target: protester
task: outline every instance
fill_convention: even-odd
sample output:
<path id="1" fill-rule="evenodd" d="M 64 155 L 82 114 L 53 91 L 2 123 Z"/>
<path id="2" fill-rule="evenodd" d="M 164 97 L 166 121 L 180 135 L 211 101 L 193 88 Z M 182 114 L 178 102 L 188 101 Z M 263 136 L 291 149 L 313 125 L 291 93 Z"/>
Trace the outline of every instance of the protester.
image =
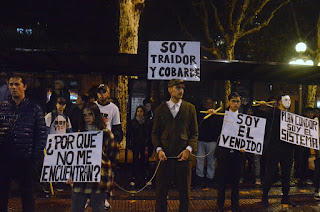
<path id="1" fill-rule="evenodd" d="M 197 156 L 196 161 L 197 159 L 196 170 L 196 179 L 195 181 L 197 185 L 208 187 L 212 187 L 213 183 L 213 180 L 215 172 L 215 165 L 214 152 L 216 147 L 217 141 L 220 135 L 223 120 L 223 116 L 211 116 L 205 120 L 204 118 L 208 114 L 200 113 L 198 117 L 199 129 L 199 136 L 197 144 Z M 210 98 L 205 98 L 203 101 L 204 110 L 208 110 L 213 108 L 213 100 Z M 205 179 L 204 172 L 204 164 L 205 156 L 206 155 L 207 160 L 206 175 Z"/>
<path id="2" fill-rule="evenodd" d="M 68 110 L 71 103 L 70 100 L 70 93 L 66 88 L 65 83 L 61 80 L 55 80 L 54 85 L 51 92 L 52 92 L 50 99 L 47 104 L 47 111 L 48 113 L 54 110 L 56 102 L 58 96 L 62 96 L 66 99 L 67 103 L 67 110 Z"/>
<path id="3" fill-rule="evenodd" d="M 10 183 L 12 179 L 17 179 L 20 186 L 23 211 L 34 211 L 35 209 L 34 193 L 33 188 L 34 178 L 34 162 L 41 159 L 46 142 L 47 137 L 44 114 L 40 106 L 30 101 L 25 95 L 27 87 L 24 76 L 15 74 L 8 79 L 8 86 L 12 97 L 7 101 L 0 102 L 0 165 L 1 169 L 0 174 L 0 211 L 4 212 L 8 211 L 8 201 L 10 189 Z"/>
<path id="4" fill-rule="evenodd" d="M 267 146 L 265 150 L 266 156 L 265 173 L 265 177 L 263 181 L 263 186 L 262 205 L 265 207 L 269 207 L 268 194 L 272 186 L 274 174 L 278 168 L 278 162 L 281 166 L 281 172 L 282 194 L 283 192 L 281 203 L 283 204 L 290 205 L 294 207 L 296 204 L 290 200 L 289 194 L 290 186 L 290 175 L 292 166 L 293 158 L 294 145 L 284 141 L 280 140 L 280 117 L 281 111 L 284 111 L 290 108 L 291 101 L 290 96 L 284 95 L 277 98 L 277 102 L 276 106 L 271 114 L 266 114 L 267 122 L 271 122 L 271 128 L 269 132 L 270 139 Z"/>
<path id="5" fill-rule="evenodd" d="M 143 105 L 146 111 L 146 117 L 149 119 L 153 119 L 154 115 L 153 111 L 152 110 L 152 103 L 150 99 L 144 99 L 143 101 Z"/>
<path id="6" fill-rule="evenodd" d="M 241 161 L 244 153 L 244 149 L 239 150 L 225 148 L 218 145 L 214 154 L 214 155 L 217 160 L 218 166 L 217 173 L 218 195 L 217 199 L 218 211 L 223 211 L 225 200 L 226 184 L 231 184 L 231 206 L 233 212 L 239 211 L 239 184 L 241 169 Z M 237 114 L 241 104 L 241 99 L 239 94 L 233 91 L 228 97 L 229 107 L 229 111 L 233 113 Z M 212 114 L 216 114 L 216 110 L 210 109 L 207 111 Z M 219 123 L 222 125 L 222 122 Z"/>
<path id="7" fill-rule="evenodd" d="M 307 181 L 309 177 L 310 172 L 309 171 L 309 165 L 308 167 L 310 153 L 310 149 L 306 147 L 300 146 L 295 146 L 295 150 L 294 155 L 295 153 L 294 159 L 295 157 L 294 165 L 296 169 L 297 185 L 297 186 L 302 187 L 307 185 Z M 314 112 L 313 108 L 309 107 L 305 108 L 305 113 L 304 115 L 308 118 L 313 119 L 314 117 Z"/>
<path id="8" fill-rule="evenodd" d="M 319 201 L 320 199 L 319 189 L 320 183 L 320 150 L 316 150 L 311 148 L 310 150 L 311 156 L 315 158 L 314 163 L 315 166 L 314 170 L 314 174 L 313 183 L 315 193 L 314 194 L 314 199 Z M 318 114 L 318 110 L 314 110 L 317 111 L 315 114 L 315 118 L 314 119 L 318 121 L 318 130 L 319 128 L 319 118 L 320 114 L 319 112 Z"/>
<path id="9" fill-rule="evenodd" d="M 109 129 L 114 135 L 117 142 L 119 143 L 122 141 L 123 135 L 120 119 L 120 115 L 118 107 L 113 103 L 110 100 L 110 90 L 108 86 L 104 84 L 100 84 L 100 85 L 97 90 L 97 94 L 98 100 L 94 102 L 98 105 L 104 120 L 106 124 L 106 129 Z"/>
<path id="10" fill-rule="evenodd" d="M 92 211 L 100 212 L 104 210 L 106 192 L 110 192 L 113 184 L 113 174 L 112 167 L 116 162 L 119 152 L 118 143 L 114 139 L 114 137 L 110 130 L 106 129 L 105 123 L 102 118 L 100 111 L 98 107 L 95 103 L 87 103 L 84 107 L 82 116 L 83 118 L 81 124 L 81 131 L 96 131 L 103 130 L 102 158 L 101 165 L 101 181 L 98 183 L 74 183 L 72 195 L 71 212 L 77 212 L 84 211 L 88 197 L 91 201 Z M 73 184 L 72 180 L 70 178 L 67 183 Z"/>
<path id="11" fill-rule="evenodd" d="M 136 118 L 132 119 L 128 126 L 127 141 L 133 153 L 132 179 L 130 183 L 131 186 L 135 186 L 137 182 L 141 184 L 145 183 L 146 177 L 146 169 L 148 165 L 149 157 L 149 152 L 152 152 L 151 133 L 151 125 L 150 120 L 146 118 L 145 110 L 143 106 L 138 106 L 136 110 L 135 117 Z"/>
<path id="12" fill-rule="evenodd" d="M 198 137 L 198 128 L 195 107 L 191 104 L 182 100 L 184 92 L 184 81 L 177 79 L 171 79 L 168 84 L 168 90 L 171 97 L 169 101 L 163 103 L 156 109 L 154 119 L 152 135 L 152 141 L 158 155 L 158 160 L 161 161 L 156 178 L 156 211 L 161 212 L 167 211 L 167 196 L 169 187 L 174 178 L 179 194 L 180 205 L 179 206 L 179 211 L 190 211 L 190 195 L 191 173 L 191 159 L 190 154 L 193 150 Z"/>
<path id="13" fill-rule="evenodd" d="M 78 132 L 80 129 L 81 116 L 80 114 L 82 110 L 84 105 L 88 102 L 89 99 L 88 96 L 84 95 L 79 95 L 76 100 L 75 105 L 72 105 L 71 109 L 70 110 L 70 118 L 73 132 Z"/>
<path id="14" fill-rule="evenodd" d="M 64 112 L 64 111 L 66 107 L 66 102 L 67 102 L 65 98 L 61 96 L 62 97 L 58 96 L 56 100 L 56 105 L 54 110 L 46 115 L 45 118 L 47 129 L 49 134 L 61 134 L 74 132 L 72 130 L 71 122 L 69 118 Z"/>
<path id="15" fill-rule="evenodd" d="M 11 97 L 10 91 L 8 85 L 8 79 L 7 77 L 5 84 L 1 85 L 0 88 L 0 102 L 7 100 Z"/>

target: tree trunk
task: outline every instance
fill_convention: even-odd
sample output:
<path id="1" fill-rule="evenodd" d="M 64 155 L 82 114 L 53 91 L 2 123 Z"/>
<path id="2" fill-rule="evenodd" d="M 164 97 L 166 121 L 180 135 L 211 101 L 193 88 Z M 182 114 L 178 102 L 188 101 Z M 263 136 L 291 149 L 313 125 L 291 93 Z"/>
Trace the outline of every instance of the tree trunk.
<path id="1" fill-rule="evenodd" d="M 228 100 L 228 97 L 231 93 L 231 84 L 230 80 L 226 80 L 225 83 L 225 107 L 226 109 L 229 105 L 227 104 Z M 235 42 L 232 43 L 227 46 L 227 52 L 226 50 L 227 55 L 227 59 L 230 60 L 234 60 L 234 56 Z"/>
<path id="2" fill-rule="evenodd" d="M 120 15 L 119 22 L 119 53 L 137 54 L 138 48 L 138 32 L 140 17 L 141 12 L 144 7 L 144 0 L 119 0 Z M 123 141 L 120 146 L 121 148 L 125 148 L 126 131 L 127 121 L 127 113 L 128 91 L 128 76 L 118 76 L 118 99 L 120 107 L 119 110 L 120 110 L 121 118 L 122 129 L 124 133 L 124 137 Z"/>
<path id="3" fill-rule="evenodd" d="M 309 107 L 314 108 L 315 104 L 315 98 L 317 89 L 317 85 L 308 85 L 308 91 L 306 107 Z"/>

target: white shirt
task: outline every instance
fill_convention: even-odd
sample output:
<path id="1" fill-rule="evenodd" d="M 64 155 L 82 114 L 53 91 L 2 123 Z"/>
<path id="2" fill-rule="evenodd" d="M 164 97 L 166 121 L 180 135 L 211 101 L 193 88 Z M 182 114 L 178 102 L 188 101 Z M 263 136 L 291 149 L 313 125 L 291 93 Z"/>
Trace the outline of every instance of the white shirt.
<path id="1" fill-rule="evenodd" d="M 49 134 L 63 134 L 67 132 L 67 129 L 71 129 L 71 123 L 69 118 L 68 117 L 66 121 L 66 116 L 63 114 L 58 114 L 53 122 L 52 121 L 52 111 L 45 116 L 46 127 L 50 128 Z"/>
<path id="2" fill-rule="evenodd" d="M 169 109 L 173 117 L 175 118 L 180 109 L 182 101 L 181 99 L 178 103 L 176 103 L 172 102 L 170 98 L 170 101 L 168 101 L 166 102 Z"/>
<path id="3" fill-rule="evenodd" d="M 108 130 L 112 131 L 112 125 L 117 125 L 121 124 L 120 121 L 120 115 L 118 107 L 113 103 L 111 101 L 109 104 L 105 105 L 100 105 L 96 100 L 95 102 L 99 108 L 101 113 L 103 117 L 103 119 L 106 124 L 106 129 L 110 129 Z"/>
<path id="4" fill-rule="evenodd" d="M 172 102 L 171 99 L 170 100 L 166 102 L 169 109 L 173 117 L 175 118 L 179 111 L 181 106 L 182 100 L 180 99 L 181 100 L 177 103 Z M 186 148 L 187 149 L 191 152 L 189 153 L 191 153 L 193 149 L 192 148 L 192 147 L 188 145 Z M 156 150 L 157 154 L 160 150 L 164 150 L 160 147 L 159 146 Z"/>

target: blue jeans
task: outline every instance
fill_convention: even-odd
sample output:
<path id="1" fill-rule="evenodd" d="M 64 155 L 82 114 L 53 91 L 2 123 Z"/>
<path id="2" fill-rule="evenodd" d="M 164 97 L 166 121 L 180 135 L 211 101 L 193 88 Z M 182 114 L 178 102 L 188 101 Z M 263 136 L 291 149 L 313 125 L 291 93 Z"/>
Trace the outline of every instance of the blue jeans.
<path id="1" fill-rule="evenodd" d="M 207 157 L 207 173 L 206 177 L 210 179 L 213 179 L 215 170 L 215 166 L 214 151 L 216 147 L 217 142 L 208 142 L 198 141 L 197 144 L 197 156 L 203 156 L 209 153 L 210 151 L 210 153 Z M 196 171 L 196 175 L 200 177 L 204 177 L 204 157 L 197 157 Z"/>

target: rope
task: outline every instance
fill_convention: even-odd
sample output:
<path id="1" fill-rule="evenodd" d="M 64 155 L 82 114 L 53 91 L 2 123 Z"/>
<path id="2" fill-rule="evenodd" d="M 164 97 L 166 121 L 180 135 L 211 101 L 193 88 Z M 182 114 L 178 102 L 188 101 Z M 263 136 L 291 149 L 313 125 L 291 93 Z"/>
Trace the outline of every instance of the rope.
<path id="1" fill-rule="evenodd" d="M 141 193 L 139 192 L 143 191 L 154 178 L 155 177 L 160 165 L 161 161 L 159 160 L 158 164 L 154 173 L 151 179 L 147 182 L 145 186 L 144 186 L 140 189 L 136 191 L 132 191 L 128 190 L 125 189 L 120 186 L 115 182 L 114 183 L 119 189 L 127 193 L 134 194 Z M 191 155 L 197 158 L 202 158 L 206 157 L 210 154 L 216 149 L 214 147 L 210 152 L 205 155 L 198 156 L 192 153 L 190 153 Z M 273 119 L 270 128 L 272 128 L 274 117 L 275 108 L 274 107 L 273 114 Z M 177 157 L 167 157 L 167 159 L 180 159 Z M 204 119 L 202 119 L 202 120 L 199 124 L 199 126 L 203 123 Z M 219 136 L 220 138 L 224 125 L 221 130 L 221 132 Z M 270 134 L 268 140 L 269 141 L 270 139 Z M 260 154 L 259 156 L 261 157 Z"/>
<path id="2" fill-rule="evenodd" d="M 145 189 L 148 185 L 154 178 L 155 177 L 160 165 L 161 161 L 159 160 L 158 164 L 154 173 L 151 179 L 147 182 L 145 186 L 144 186 L 140 189 L 136 191 L 130 191 L 125 189 L 120 186 L 115 182 L 114 183 L 117 187 L 123 191 L 128 193 L 135 194 L 139 193 Z"/>

